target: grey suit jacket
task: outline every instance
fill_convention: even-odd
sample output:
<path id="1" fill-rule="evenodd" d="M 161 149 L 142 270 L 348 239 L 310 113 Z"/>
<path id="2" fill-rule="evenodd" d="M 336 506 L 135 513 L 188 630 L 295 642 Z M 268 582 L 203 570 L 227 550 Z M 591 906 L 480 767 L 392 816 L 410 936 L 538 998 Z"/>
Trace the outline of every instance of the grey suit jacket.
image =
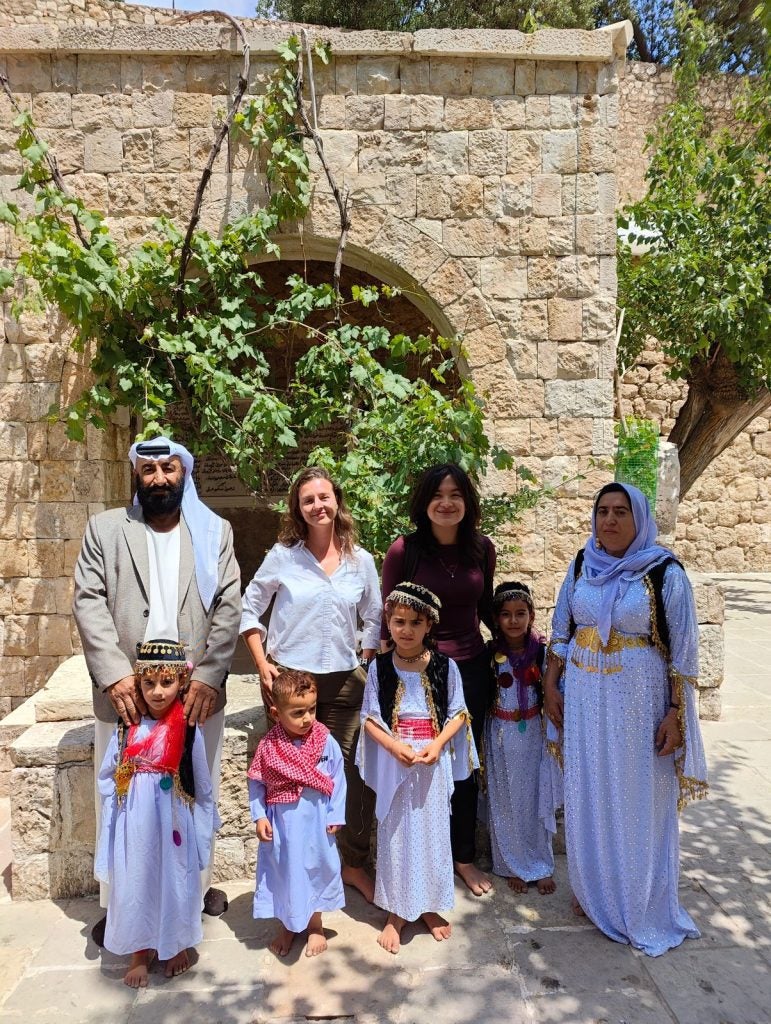
<path id="1" fill-rule="evenodd" d="M 94 710 L 96 717 L 104 721 L 115 721 L 116 714 L 105 691 L 112 684 L 133 673 L 137 644 L 144 640 L 149 608 L 149 565 L 144 517 L 139 505 L 125 509 L 109 510 L 93 516 L 89 520 L 76 566 L 73 611 L 81 638 L 85 657 L 94 685 Z M 218 587 L 208 614 L 204 610 L 196 583 L 193 548 L 189 530 L 183 517 L 181 521 L 178 615 L 179 638 L 194 666 L 192 677 L 219 690 L 215 711 L 225 705 L 225 683 L 238 636 L 241 612 L 239 569 L 234 555 L 232 527 L 223 519 L 220 546 Z"/>

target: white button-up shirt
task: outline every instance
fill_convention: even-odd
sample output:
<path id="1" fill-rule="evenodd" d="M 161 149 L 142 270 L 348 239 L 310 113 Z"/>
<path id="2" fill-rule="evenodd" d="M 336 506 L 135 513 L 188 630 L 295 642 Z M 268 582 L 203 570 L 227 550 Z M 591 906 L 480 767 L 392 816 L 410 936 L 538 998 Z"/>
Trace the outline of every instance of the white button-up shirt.
<path id="1" fill-rule="evenodd" d="M 260 619 L 275 597 L 267 633 L 266 652 L 279 664 L 288 668 L 319 673 L 349 671 L 357 665 L 356 640 L 358 621 L 362 622 L 362 649 L 379 649 L 382 605 L 378 576 L 372 554 L 357 546 L 352 556 L 344 557 L 335 571 L 329 576 L 303 543 L 299 542 L 291 547 L 278 543 L 271 548 L 243 595 L 240 632 L 258 628 L 265 644 L 266 630 Z"/>

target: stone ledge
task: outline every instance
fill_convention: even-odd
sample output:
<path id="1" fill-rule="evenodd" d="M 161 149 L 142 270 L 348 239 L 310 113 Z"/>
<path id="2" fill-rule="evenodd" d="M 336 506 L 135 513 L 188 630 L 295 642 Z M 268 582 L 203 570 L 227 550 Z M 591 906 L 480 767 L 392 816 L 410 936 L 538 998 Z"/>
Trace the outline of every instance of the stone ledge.
<path id="1" fill-rule="evenodd" d="M 47 722 L 34 725 L 15 740 L 11 747 L 11 758 L 16 768 L 40 767 L 53 765 L 60 766 L 80 762 L 92 763 L 93 753 L 93 720 L 87 721 L 75 721 Z"/>
<path id="2" fill-rule="evenodd" d="M 413 34 L 406 33 L 331 29 L 287 23 L 268 24 L 244 21 L 244 25 L 252 56 L 274 55 L 278 43 L 304 26 L 311 41 L 322 40 L 330 44 L 334 55 L 346 57 L 386 54 L 444 57 L 506 58 L 528 60 L 611 62 L 623 56 L 631 38 L 631 22 L 625 21 L 594 31 L 544 29 L 531 34 L 510 30 L 421 30 Z M 236 32 L 227 25 L 197 24 L 142 26 L 121 24 L 109 27 L 38 25 L 5 26 L 0 38 L 0 53 L 56 52 L 61 53 L 161 54 L 170 55 L 231 52 L 239 53 Z"/>

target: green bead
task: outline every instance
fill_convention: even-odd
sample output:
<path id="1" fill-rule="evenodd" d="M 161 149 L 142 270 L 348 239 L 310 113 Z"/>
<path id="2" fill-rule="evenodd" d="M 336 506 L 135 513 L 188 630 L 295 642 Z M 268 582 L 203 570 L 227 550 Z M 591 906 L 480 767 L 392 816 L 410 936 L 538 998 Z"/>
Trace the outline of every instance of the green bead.
<path id="1" fill-rule="evenodd" d="M 173 781 L 170 775 L 163 775 L 160 780 L 160 788 L 165 791 L 169 791 L 172 787 Z"/>

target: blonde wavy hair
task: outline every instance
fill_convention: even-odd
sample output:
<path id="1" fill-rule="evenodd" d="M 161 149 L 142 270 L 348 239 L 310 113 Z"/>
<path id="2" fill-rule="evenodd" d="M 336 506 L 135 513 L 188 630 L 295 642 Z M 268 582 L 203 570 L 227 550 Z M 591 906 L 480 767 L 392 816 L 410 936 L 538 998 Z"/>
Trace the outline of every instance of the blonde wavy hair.
<path id="1" fill-rule="evenodd" d="M 356 537 L 353 519 L 345 503 L 342 490 L 325 469 L 318 466 L 311 466 L 300 472 L 291 485 L 288 497 L 288 507 L 283 516 L 278 541 L 288 547 L 292 547 L 301 541 L 306 541 L 308 536 L 308 525 L 302 517 L 299 504 L 300 489 L 308 482 L 318 479 L 325 480 L 331 485 L 338 508 L 334 521 L 334 532 L 340 543 L 342 555 L 349 556 L 353 554 Z"/>

